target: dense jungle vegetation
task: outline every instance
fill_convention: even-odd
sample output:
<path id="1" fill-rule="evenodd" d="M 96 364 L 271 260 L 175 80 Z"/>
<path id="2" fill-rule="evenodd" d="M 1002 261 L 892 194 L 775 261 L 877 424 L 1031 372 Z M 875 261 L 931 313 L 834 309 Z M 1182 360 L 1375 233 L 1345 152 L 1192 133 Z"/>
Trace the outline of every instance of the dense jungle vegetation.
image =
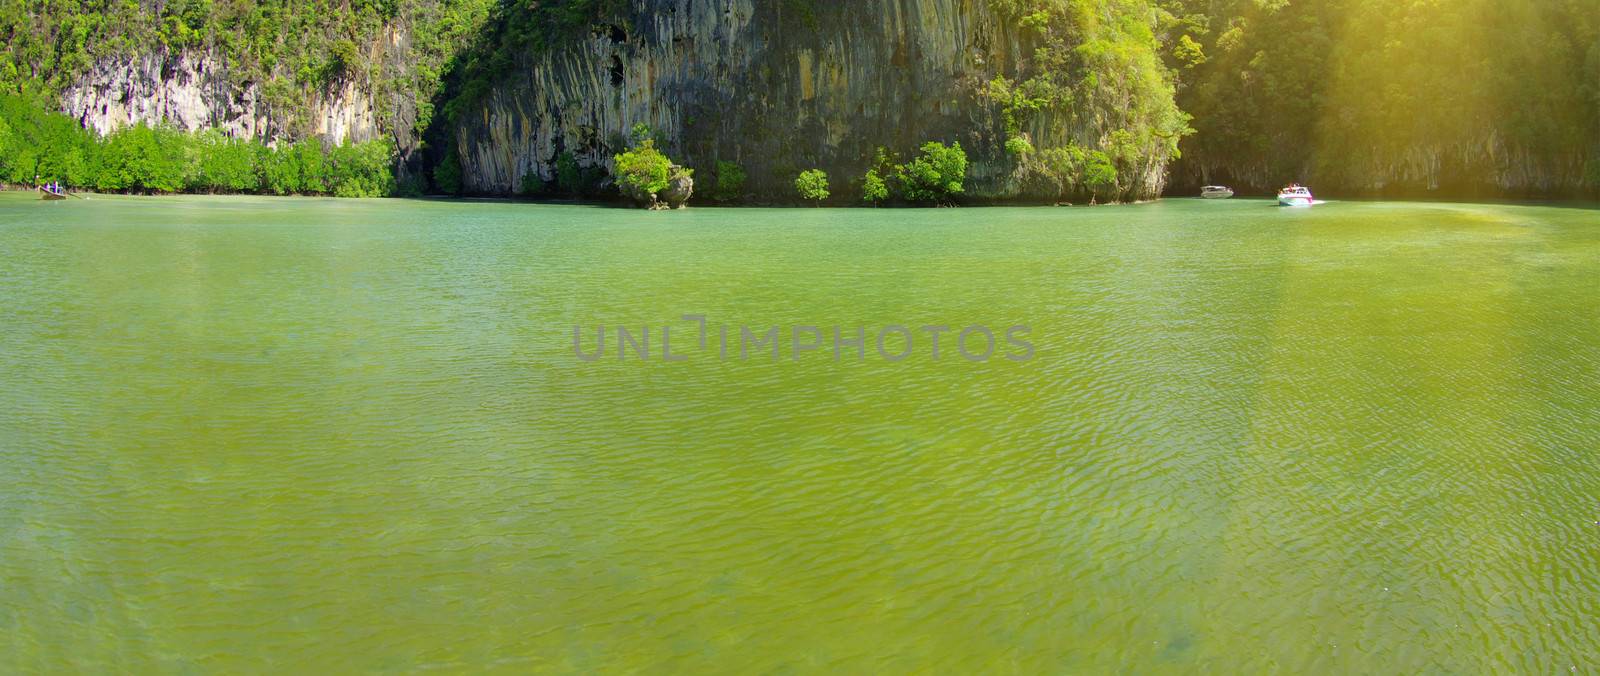
<path id="1" fill-rule="evenodd" d="M 1162 60 L 1163 41 L 1177 23 L 1169 10 L 1147 0 L 989 0 L 994 12 L 1015 25 L 1033 51 L 1009 74 L 1000 72 L 989 83 L 984 94 L 1002 110 L 1006 151 L 1013 159 L 1026 191 L 1061 197 L 1120 198 L 1132 192 L 1131 177 L 1157 175 L 1178 154 L 1180 138 L 1191 132 L 1188 116 L 1176 105 L 1174 72 Z"/>
<path id="2" fill-rule="evenodd" d="M 1130 190 L 1129 180 L 1171 165 L 1176 186 L 1228 181 L 1263 189 L 1296 179 L 1367 192 L 1482 191 L 1504 182 L 1600 196 L 1600 9 L 1590 0 L 982 0 L 1022 39 L 1026 52 L 986 74 L 971 103 L 999 110 L 1004 127 L 1000 137 L 1017 181 L 1059 193 L 1114 199 Z M 272 185 L 266 177 L 277 158 L 320 155 L 334 166 L 355 166 L 354 153 L 337 162 L 341 148 L 305 150 L 309 94 L 346 80 L 371 93 L 392 136 L 447 144 L 449 123 L 464 105 L 480 99 L 523 58 L 597 31 L 632 5 L 614 0 L 0 0 L 0 90 L 18 96 L 5 101 L 6 180 L 31 180 L 32 173 L 86 187 L 152 191 L 203 190 L 338 193 L 339 181 Z M 72 120 L 21 111 L 30 104 L 48 110 L 64 89 L 104 59 L 153 52 L 200 52 L 223 64 L 234 83 L 258 83 L 281 138 L 232 140 L 147 126 L 101 138 L 67 129 Z M 183 173 L 111 179 L 117 148 L 138 146 L 128 135 L 147 135 L 184 148 Z M 256 182 L 205 178 L 230 172 L 200 170 L 214 154 L 251 159 Z M 391 177 L 342 191 L 347 194 L 393 191 Z M 704 194 L 737 200 L 741 181 L 731 179 Z M 362 158 L 394 151 L 393 143 L 361 146 Z M 863 185 L 874 203 L 888 167 Z M 809 0 L 778 0 L 802 18 Z M 398 101 L 415 109 L 397 116 Z"/>
<path id="3" fill-rule="evenodd" d="M 1497 176 L 1531 184 L 1584 185 L 1591 196 L 1600 195 L 1600 5 L 1593 0 L 1185 0 L 1175 8 L 1182 36 L 1169 41 L 1181 84 L 1176 100 L 1192 116 L 1196 133 L 1185 140 L 1179 175 L 1267 187 L 1294 178 L 1375 191 L 1374 177 L 1386 184 L 1381 188 L 1409 195 L 1435 188 L 1455 193 L 1480 191 Z"/>
<path id="4" fill-rule="evenodd" d="M 112 192 L 161 193 L 193 192 L 328 195 L 343 197 L 372 197 L 396 194 L 392 145 L 386 140 L 326 147 L 315 137 L 269 147 L 257 139 L 232 139 L 212 129 L 190 134 L 165 126 L 138 125 L 121 128 L 101 138 L 65 115 L 46 111 L 39 102 L 23 95 L 0 94 L 0 183 L 31 186 L 38 182 L 55 182 L 70 187 Z"/>
<path id="5" fill-rule="evenodd" d="M 233 84 L 259 83 L 270 115 L 289 136 L 307 136 L 309 95 L 341 79 L 354 80 L 378 102 L 380 120 L 393 121 L 397 96 L 416 101 L 415 128 L 425 128 L 433 116 L 433 95 L 451 58 L 481 32 L 495 0 L 0 0 L 0 37 L 7 38 L 0 48 L 0 91 L 32 93 L 50 101 L 100 60 L 151 52 L 203 54 L 222 64 Z M 404 37 L 404 49 L 391 48 L 390 37 Z"/>

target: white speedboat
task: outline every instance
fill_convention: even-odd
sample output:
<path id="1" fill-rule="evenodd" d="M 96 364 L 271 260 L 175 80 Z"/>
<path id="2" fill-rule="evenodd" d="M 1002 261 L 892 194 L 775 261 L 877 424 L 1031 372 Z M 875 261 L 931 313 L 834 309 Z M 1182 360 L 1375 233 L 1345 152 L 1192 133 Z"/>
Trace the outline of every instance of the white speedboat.
<path id="1" fill-rule="evenodd" d="M 1204 186 L 1202 189 L 1201 197 L 1207 199 L 1226 199 L 1231 197 L 1235 194 L 1230 188 L 1223 186 Z"/>
<path id="2" fill-rule="evenodd" d="M 1280 206 L 1293 207 L 1311 207 L 1315 201 L 1311 192 L 1306 186 L 1292 185 L 1279 191 L 1278 196 L 1278 202 Z"/>

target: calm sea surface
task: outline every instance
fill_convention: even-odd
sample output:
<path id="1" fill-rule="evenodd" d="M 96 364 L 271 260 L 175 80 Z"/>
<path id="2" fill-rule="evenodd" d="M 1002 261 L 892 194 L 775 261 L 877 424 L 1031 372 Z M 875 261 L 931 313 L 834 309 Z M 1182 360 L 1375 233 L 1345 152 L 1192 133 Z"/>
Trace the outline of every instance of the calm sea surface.
<path id="1" fill-rule="evenodd" d="M 1260 199 L 1072 209 L 821 210 L 697 209 L 670 213 L 510 203 L 107 197 L 51 203 L 0 195 L 0 671 L 341 672 L 376 670 L 786 672 L 1564 672 L 1600 670 L 1600 210 L 1555 206 L 1340 202 L 1293 211 Z M 574 325 L 592 354 L 598 326 L 650 329 L 651 360 L 575 357 Z M 782 327 L 781 356 L 718 357 L 718 329 Z M 988 325 L 1001 343 L 989 361 L 972 362 L 952 350 L 955 329 Z M 893 363 L 876 354 L 875 336 L 889 324 L 914 328 L 912 356 Z M 866 359 L 833 356 L 832 327 L 867 331 Z M 1006 360 L 1005 327 L 1027 324 L 1033 359 Z M 792 358 L 790 326 L 819 326 L 823 348 Z M 921 325 L 952 326 L 933 360 Z M 661 360 L 662 326 L 683 362 Z M 707 317 L 705 348 L 685 313 Z"/>

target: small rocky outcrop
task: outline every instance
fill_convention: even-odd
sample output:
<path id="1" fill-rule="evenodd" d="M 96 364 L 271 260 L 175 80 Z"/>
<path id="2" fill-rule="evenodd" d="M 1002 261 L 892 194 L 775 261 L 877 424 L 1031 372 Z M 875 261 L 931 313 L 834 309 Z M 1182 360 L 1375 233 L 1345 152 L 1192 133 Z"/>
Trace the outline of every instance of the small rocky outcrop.
<path id="1" fill-rule="evenodd" d="M 683 208 L 693 193 L 692 170 L 676 164 L 670 164 L 668 171 L 668 179 L 666 187 L 657 192 L 647 192 L 647 188 L 631 181 L 620 181 L 617 188 L 623 196 L 638 206 L 652 210 L 662 210 Z"/>
<path id="2" fill-rule="evenodd" d="M 694 184 L 692 176 L 692 171 L 674 163 L 671 167 L 671 174 L 667 186 L 660 194 L 661 201 L 668 208 L 676 209 L 684 207 L 693 194 Z"/>
<path id="3" fill-rule="evenodd" d="M 651 209 L 655 209 L 658 201 L 655 194 L 648 192 L 646 188 L 639 186 L 632 182 L 626 181 L 619 181 L 617 187 L 622 196 L 631 201 L 638 206 Z"/>

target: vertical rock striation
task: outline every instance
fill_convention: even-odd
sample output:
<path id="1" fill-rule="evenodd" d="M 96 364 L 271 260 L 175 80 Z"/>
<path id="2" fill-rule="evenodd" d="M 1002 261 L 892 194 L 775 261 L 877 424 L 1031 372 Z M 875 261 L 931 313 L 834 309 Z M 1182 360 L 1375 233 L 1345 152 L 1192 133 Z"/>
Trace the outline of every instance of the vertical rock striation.
<path id="1" fill-rule="evenodd" d="M 585 166 L 607 165 L 623 143 L 620 133 L 638 123 L 651 125 L 667 140 L 665 151 L 710 181 L 716 160 L 734 161 L 746 169 L 751 192 L 772 196 L 791 195 L 793 178 L 803 169 L 822 168 L 840 185 L 855 185 L 870 165 L 877 147 L 908 154 L 926 141 L 960 142 L 971 158 L 967 195 L 981 200 L 1024 198 L 1006 154 L 998 112 L 981 95 L 982 88 L 1002 68 L 1023 58 L 1023 42 L 980 0 L 860 0 L 843 5 L 805 0 L 647 0 L 565 48 L 523 58 L 518 70 L 458 117 L 453 133 L 466 191 L 485 195 L 522 192 L 524 177 L 553 180 L 557 157 L 569 151 Z M 1096 144 L 1088 131 L 1044 122 L 1029 131 L 1037 145 Z M 1131 179 L 1137 198 L 1159 195 L 1166 167 L 1162 160 Z"/>
<path id="2" fill-rule="evenodd" d="M 236 80 L 219 60 L 197 53 L 170 54 L 152 52 L 103 60 L 60 95 L 62 111 L 102 134 L 137 123 L 168 124 L 187 131 L 218 129 L 231 136 L 269 140 L 315 136 L 330 144 L 367 141 L 379 137 L 384 127 L 372 96 L 356 81 L 343 77 L 310 96 L 307 119 L 297 119 L 273 110 L 264 97 L 260 83 Z"/>

